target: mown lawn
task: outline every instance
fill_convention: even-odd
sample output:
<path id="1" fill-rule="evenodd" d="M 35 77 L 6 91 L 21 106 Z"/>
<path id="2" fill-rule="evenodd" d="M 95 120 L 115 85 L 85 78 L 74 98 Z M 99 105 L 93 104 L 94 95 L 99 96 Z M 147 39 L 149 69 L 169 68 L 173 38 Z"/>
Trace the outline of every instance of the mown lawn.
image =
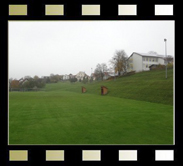
<path id="1" fill-rule="evenodd" d="M 55 85 L 56 89 L 48 87 L 45 92 L 9 92 L 9 144 L 173 144 L 173 106 L 171 105 L 135 100 L 116 97 L 109 95 L 103 96 L 96 94 L 88 93 L 82 94 L 80 90 L 72 89 L 72 84 L 64 84 L 60 83 Z M 59 85 L 64 85 L 65 87 L 65 91 L 60 87 L 58 90 Z"/>
<path id="2" fill-rule="evenodd" d="M 46 90 L 47 92 L 54 91 L 67 91 L 81 93 L 81 86 L 82 86 L 86 87 L 88 95 L 89 94 L 101 95 L 100 94 L 100 89 L 101 85 L 103 85 L 107 87 L 109 91 L 108 96 L 111 96 L 121 98 L 132 99 L 136 100 L 145 101 L 170 105 L 174 106 L 173 105 L 173 69 L 168 69 L 167 73 L 168 77 L 169 78 L 165 79 L 165 70 L 159 70 L 149 71 L 137 73 L 133 75 L 130 76 L 120 77 L 114 80 L 99 81 L 91 83 L 83 84 L 76 82 L 78 83 L 63 82 L 55 84 L 47 84 L 46 86 Z"/>

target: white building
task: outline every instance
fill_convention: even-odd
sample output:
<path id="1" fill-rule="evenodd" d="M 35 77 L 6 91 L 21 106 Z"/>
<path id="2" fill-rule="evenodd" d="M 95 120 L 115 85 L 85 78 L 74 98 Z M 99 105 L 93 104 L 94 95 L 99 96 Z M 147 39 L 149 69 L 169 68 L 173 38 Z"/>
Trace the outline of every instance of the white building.
<path id="1" fill-rule="evenodd" d="M 69 75 L 63 75 L 63 80 L 69 80 L 70 76 L 69 78 Z"/>
<path id="2" fill-rule="evenodd" d="M 75 79 L 76 77 L 78 81 L 81 80 L 83 80 L 84 76 L 86 78 L 89 76 L 85 74 L 87 73 L 80 71 L 79 73 L 75 75 Z"/>
<path id="3" fill-rule="evenodd" d="M 145 53 L 147 54 L 134 52 L 129 57 L 127 60 L 128 62 L 127 72 L 134 71 L 138 72 L 141 71 L 145 71 L 150 70 L 149 67 L 150 66 L 153 64 L 157 64 L 156 65 L 160 64 L 165 65 L 165 63 L 164 56 L 162 55 L 157 55 L 151 54 Z"/>

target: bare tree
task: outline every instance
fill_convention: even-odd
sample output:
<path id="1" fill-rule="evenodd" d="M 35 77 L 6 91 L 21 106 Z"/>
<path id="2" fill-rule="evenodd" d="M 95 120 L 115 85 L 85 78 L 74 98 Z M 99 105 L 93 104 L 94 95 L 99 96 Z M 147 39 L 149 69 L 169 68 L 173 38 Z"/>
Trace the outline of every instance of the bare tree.
<path id="1" fill-rule="evenodd" d="M 108 72 L 108 69 L 106 64 L 104 63 L 100 64 L 97 64 L 96 68 L 94 72 L 97 78 L 103 80 L 103 79 L 105 72 Z"/>
<path id="2" fill-rule="evenodd" d="M 149 51 L 148 54 L 157 55 L 158 55 L 158 53 L 154 51 Z"/>
<path id="3" fill-rule="evenodd" d="M 169 55 L 168 54 L 166 58 L 167 64 L 172 63 L 173 63 L 173 56 Z"/>
<path id="4" fill-rule="evenodd" d="M 123 72 L 124 74 L 127 70 L 127 63 L 128 65 L 127 58 L 128 58 L 126 52 L 123 50 L 117 50 L 114 55 L 110 61 L 110 62 L 113 67 L 115 71 L 115 73 L 118 72 L 118 76 L 122 75 Z"/>

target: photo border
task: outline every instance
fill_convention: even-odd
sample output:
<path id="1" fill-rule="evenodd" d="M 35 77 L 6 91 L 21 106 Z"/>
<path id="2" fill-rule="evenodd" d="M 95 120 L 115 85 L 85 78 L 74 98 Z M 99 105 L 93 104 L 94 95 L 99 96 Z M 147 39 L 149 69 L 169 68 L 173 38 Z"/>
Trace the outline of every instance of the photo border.
<path id="1" fill-rule="evenodd" d="M 176 4 L 173 0 L 167 3 L 174 5 L 174 12 L 173 16 L 154 16 L 154 5 L 159 3 L 154 1 L 152 2 L 136 2 L 132 1 L 131 3 L 126 1 L 114 0 L 111 2 L 90 1 L 90 3 L 86 3 L 85 1 L 77 1 L 72 2 L 68 0 L 55 0 L 54 2 L 46 0 L 42 1 L 9 0 L 4 7 L 4 10 L 0 13 L 2 17 L 1 22 L 1 29 L 2 35 L 0 39 L 2 47 L 1 52 L 1 71 L 0 69 L 3 80 L 2 84 L 1 99 L 4 99 L 1 103 L 2 112 L 0 121 L 1 125 L 2 140 L 1 142 L 3 149 L 1 152 L 0 158 L 2 163 L 1 165 L 33 165 L 37 164 L 46 165 L 92 165 L 104 165 L 108 164 L 117 165 L 138 165 L 147 164 L 151 163 L 155 165 L 178 165 L 181 161 L 182 143 L 181 143 L 183 139 L 179 133 L 182 131 L 182 122 L 181 118 L 182 112 L 178 107 L 175 107 L 175 93 L 174 96 L 174 116 L 175 120 L 174 122 L 175 130 L 174 128 L 175 136 L 175 145 L 8 145 L 8 100 L 9 102 L 8 95 L 8 21 L 13 20 L 31 21 L 32 20 L 38 21 L 45 20 L 43 21 L 50 20 L 76 20 L 80 21 L 85 20 L 105 20 L 103 21 L 112 20 L 132 20 L 136 21 L 137 20 L 141 21 L 150 20 L 157 20 L 161 21 L 168 20 L 174 20 L 177 26 L 177 21 L 175 9 Z M 118 4 L 137 4 L 137 16 L 118 16 L 117 12 L 117 8 Z M 27 16 L 8 16 L 8 6 L 11 4 L 28 4 L 28 11 Z M 45 11 L 44 4 L 64 4 L 64 16 L 46 16 Z M 81 4 L 100 4 L 100 16 L 81 16 Z M 64 150 L 65 157 L 64 161 L 59 161 L 51 162 L 45 160 L 45 150 Z M 82 150 L 101 150 L 101 161 L 82 161 Z M 155 150 L 174 150 L 174 161 L 155 161 Z M 137 150 L 137 161 L 119 161 L 118 157 L 118 150 Z M 9 159 L 10 155 L 9 154 L 10 150 L 28 150 L 28 161 L 10 161 Z M 175 66 L 174 69 L 174 93 L 175 91 Z M 177 46 L 175 52 L 175 54 L 177 50 Z"/>

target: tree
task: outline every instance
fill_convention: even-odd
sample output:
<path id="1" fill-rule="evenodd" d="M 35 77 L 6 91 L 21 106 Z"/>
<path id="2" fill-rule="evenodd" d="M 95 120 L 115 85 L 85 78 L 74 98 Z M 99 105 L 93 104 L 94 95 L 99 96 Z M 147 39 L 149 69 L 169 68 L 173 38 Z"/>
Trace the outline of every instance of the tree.
<path id="1" fill-rule="evenodd" d="M 157 55 L 158 55 L 158 53 L 154 51 L 149 51 L 148 54 Z"/>
<path id="2" fill-rule="evenodd" d="M 50 77 L 47 77 L 46 79 L 46 83 L 50 83 Z"/>
<path id="3" fill-rule="evenodd" d="M 97 80 L 103 80 L 104 74 L 106 72 L 108 72 L 108 69 L 106 64 L 104 63 L 100 64 L 97 64 L 96 68 L 94 72 L 97 78 Z"/>
<path id="4" fill-rule="evenodd" d="M 114 70 L 115 70 L 115 73 L 118 72 L 118 76 L 122 75 L 123 72 L 124 74 L 127 70 L 127 63 L 128 65 L 127 58 L 128 58 L 126 52 L 123 50 L 117 50 L 114 55 L 110 61 L 111 65 L 112 65 Z"/>
<path id="5" fill-rule="evenodd" d="M 15 79 L 11 81 L 11 88 L 19 88 L 19 81 Z"/>
<path id="6" fill-rule="evenodd" d="M 60 80 L 60 76 L 57 74 L 58 75 L 50 74 L 50 82 L 52 83 L 56 83 Z"/>
<path id="7" fill-rule="evenodd" d="M 91 76 L 90 81 L 91 84 L 93 81 L 93 76 Z"/>
<path id="8" fill-rule="evenodd" d="M 77 82 L 77 78 L 71 78 L 69 79 L 71 83 L 73 82 Z"/>
<path id="9" fill-rule="evenodd" d="M 33 78 L 30 76 L 25 76 L 24 79 L 28 79 L 28 80 Z"/>
<path id="10" fill-rule="evenodd" d="M 169 55 L 168 54 L 166 58 L 167 64 L 172 63 L 173 63 L 173 56 Z"/>
<path id="11" fill-rule="evenodd" d="M 83 77 L 82 83 L 84 83 L 84 85 L 87 81 L 85 77 Z"/>
<path id="12" fill-rule="evenodd" d="M 34 80 L 38 80 L 39 78 L 36 74 L 34 77 Z"/>

